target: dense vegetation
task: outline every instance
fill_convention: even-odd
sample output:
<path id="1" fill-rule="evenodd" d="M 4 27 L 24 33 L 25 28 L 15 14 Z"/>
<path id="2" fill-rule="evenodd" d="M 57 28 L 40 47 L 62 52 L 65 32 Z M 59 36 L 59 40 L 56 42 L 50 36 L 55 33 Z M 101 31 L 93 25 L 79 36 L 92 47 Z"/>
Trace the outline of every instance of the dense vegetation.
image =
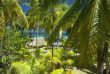
<path id="1" fill-rule="evenodd" d="M 94 73 L 101 74 L 105 73 L 108 74 L 110 73 L 109 66 L 110 56 L 108 50 L 109 52 L 110 28 L 110 9 L 109 0 L 74 0 L 73 4 L 69 7 L 66 3 L 68 1 L 73 1 L 71 0 L 0 0 L 0 74 L 74 74 L 75 68 L 77 68 L 84 71 L 85 70 L 83 69 L 90 70 L 85 73 L 89 74 L 88 73 L 92 74 Z M 30 10 L 29 10 L 24 14 L 20 6 L 20 5 L 25 4 L 31 8 Z M 45 35 L 44 37 L 44 41 L 40 41 L 38 37 L 39 33 L 39 30 L 44 30 Z M 63 31 L 64 31 L 68 34 L 68 38 L 67 39 L 63 37 Z M 36 35 L 36 40 L 34 37 L 35 33 Z M 33 35 L 32 36 L 31 31 L 33 31 Z"/>

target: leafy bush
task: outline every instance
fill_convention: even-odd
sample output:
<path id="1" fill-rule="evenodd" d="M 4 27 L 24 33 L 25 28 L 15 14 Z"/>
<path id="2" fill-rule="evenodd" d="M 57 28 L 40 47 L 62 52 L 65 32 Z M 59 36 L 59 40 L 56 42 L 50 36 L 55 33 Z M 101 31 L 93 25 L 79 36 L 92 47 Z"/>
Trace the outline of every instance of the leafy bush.
<path id="1" fill-rule="evenodd" d="M 62 69 L 57 69 L 53 71 L 49 74 L 64 74 L 64 70 Z"/>
<path id="2" fill-rule="evenodd" d="M 11 65 L 11 67 L 9 71 L 8 70 L 8 74 L 30 74 L 31 70 L 31 68 L 25 61 L 24 63 L 20 62 L 13 62 Z"/>

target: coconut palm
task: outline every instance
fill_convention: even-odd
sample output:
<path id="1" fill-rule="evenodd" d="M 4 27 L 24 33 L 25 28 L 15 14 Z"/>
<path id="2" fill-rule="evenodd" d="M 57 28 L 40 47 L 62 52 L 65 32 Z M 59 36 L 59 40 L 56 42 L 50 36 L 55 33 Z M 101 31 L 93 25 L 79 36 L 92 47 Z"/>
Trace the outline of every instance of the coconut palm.
<path id="1" fill-rule="evenodd" d="M 61 27 L 64 27 L 66 23 L 67 23 L 73 20 L 74 18 L 74 14 L 76 14 L 80 13 L 77 17 L 76 21 L 73 23 L 73 27 L 72 28 L 71 33 L 70 33 L 65 46 L 67 46 L 67 44 L 75 45 L 74 46 L 74 47 L 76 46 L 79 50 L 81 57 L 80 55 L 80 60 L 83 65 L 86 65 L 88 61 L 88 63 L 90 63 L 92 58 L 95 53 L 96 55 L 96 50 L 97 52 L 97 73 L 99 74 L 103 74 L 103 60 L 104 54 L 103 56 L 104 50 L 104 43 L 108 41 L 108 36 L 106 36 L 110 34 L 110 29 L 109 31 L 110 26 L 110 22 L 109 20 L 110 14 L 108 9 L 107 0 L 76 0 L 70 7 L 68 10 L 61 18 L 58 22 L 56 28 L 55 26 L 54 30 L 51 35 L 49 39 L 50 43 L 52 43 L 57 35 L 57 34 Z"/>
<path id="2" fill-rule="evenodd" d="M 0 9 L 1 13 L 0 14 L 1 14 L 1 18 L 3 23 L 2 22 L 4 29 L 6 26 L 7 22 L 9 22 L 14 25 L 19 23 L 17 22 L 21 22 L 20 21 L 25 23 L 26 25 L 27 23 L 27 21 L 25 16 L 23 12 L 22 11 L 22 10 L 19 5 L 18 0 L 9 0 L 11 1 L 7 0 L 0 0 L 1 5 L 0 3 Z M 4 31 L 4 36 L 5 34 L 5 29 Z"/>
<path id="3" fill-rule="evenodd" d="M 18 0 L 0 0 L 0 12 L 1 10 L 0 15 L 0 31 L 2 31 L 2 33 L 0 33 L 1 43 L 1 49 L 2 47 L 2 43 L 3 39 L 5 36 L 6 24 L 9 23 L 12 25 L 12 23 L 15 28 L 16 24 L 22 25 L 18 22 L 20 22 L 25 25 L 27 26 L 25 27 L 28 27 L 28 23 L 24 14 L 22 11 L 22 10 L 19 5 Z"/>
<path id="4" fill-rule="evenodd" d="M 41 24 L 40 27 L 42 30 L 43 28 L 45 32 L 48 36 L 48 38 L 52 30 L 52 24 L 53 18 L 52 17 L 52 13 L 49 13 L 52 11 L 50 10 L 46 13 L 48 13 L 45 17 L 44 16 Z M 62 15 L 66 10 L 68 8 L 68 4 L 67 6 L 65 3 L 60 5 L 56 7 L 55 8 L 55 24 L 57 22 Z M 58 34 L 58 39 L 59 37 L 59 32 Z M 58 43 L 57 41 L 57 45 L 58 47 Z M 54 24 L 54 26 L 55 26 L 55 25 Z M 61 29 L 61 31 L 62 31 L 62 30 Z M 47 44 L 48 44 L 48 43 L 47 42 Z"/>
<path id="5" fill-rule="evenodd" d="M 31 13 L 29 13 L 30 10 L 26 13 L 28 21 L 30 25 L 29 26 L 29 30 L 33 31 L 31 30 L 33 30 L 34 34 L 33 32 L 33 37 L 32 46 L 32 50 L 33 48 L 34 36 L 35 32 L 36 20 L 35 15 Z M 31 10 L 32 10 L 32 9 L 31 8 Z"/>
<path id="6" fill-rule="evenodd" d="M 40 6 L 44 12 L 45 11 L 48 10 L 46 11 L 51 10 L 50 12 L 52 16 L 51 15 L 52 19 L 52 23 L 51 21 L 52 25 L 52 30 L 54 28 L 55 20 L 55 7 L 59 5 L 61 2 L 62 1 L 66 1 L 64 0 L 39 0 Z M 54 43 L 52 43 L 52 57 L 53 59 L 54 49 Z M 52 70 L 53 68 L 53 62 L 52 64 Z"/>
<path id="7" fill-rule="evenodd" d="M 30 27 L 30 28 L 35 30 L 35 28 L 37 33 L 36 36 L 36 48 L 38 45 L 38 29 L 43 16 L 45 15 L 44 12 L 41 12 L 41 9 L 39 5 L 40 5 L 38 1 L 39 0 L 30 0 L 30 3 L 26 3 L 28 6 L 33 7 L 29 10 L 28 10 L 26 14 L 29 15 L 27 17 L 29 21 Z"/>

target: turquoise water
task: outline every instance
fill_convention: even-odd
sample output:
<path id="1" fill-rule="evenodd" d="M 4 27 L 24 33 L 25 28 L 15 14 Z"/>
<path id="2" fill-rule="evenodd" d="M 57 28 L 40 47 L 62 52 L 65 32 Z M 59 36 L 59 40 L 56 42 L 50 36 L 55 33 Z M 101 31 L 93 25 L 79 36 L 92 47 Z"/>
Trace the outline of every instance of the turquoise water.
<path id="1" fill-rule="evenodd" d="M 44 33 L 40 33 L 39 32 L 38 37 L 45 37 Z M 63 33 L 63 37 L 66 38 L 69 36 L 65 33 Z M 34 35 L 34 38 L 36 38 L 36 32 Z"/>

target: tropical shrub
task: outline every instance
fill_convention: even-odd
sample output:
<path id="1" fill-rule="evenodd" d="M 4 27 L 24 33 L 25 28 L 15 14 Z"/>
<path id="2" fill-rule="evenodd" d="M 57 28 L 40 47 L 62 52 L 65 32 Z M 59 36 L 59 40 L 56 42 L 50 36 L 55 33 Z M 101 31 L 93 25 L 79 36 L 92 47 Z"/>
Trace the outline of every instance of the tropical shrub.
<path id="1" fill-rule="evenodd" d="M 62 69 L 58 69 L 53 71 L 49 74 L 64 74 L 64 70 Z"/>
<path id="2" fill-rule="evenodd" d="M 8 74 L 30 74 L 31 70 L 31 67 L 25 62 L 13 62 L 11 65 L 11 67 L 9 71 L 8 70 Z"/>
<path id="3" fill-rule="evenodd" d="M 26 57 L 31 58 L 31 52 L 30 54 L 29 49 L 28 51 L 26 46 L 25 48 L 26 42 L 30 40 L 29 37 L 27 38 L 28 35 L 27 34 L 25 31 L 21 32 L 22 31 L 17 31 L 15 32 L 14 30 L 8 31 L 10 30 L 6 29 L 6 33 L 4 38 L 3 41 L 1 40 L 0 39 L 1 45 L 0 49 L 1 47 L 0 54 L 1 52 L 0 56 L 1 56 L 0 60 L 2 67 L 3 70 L 7 70 L 10 66 L 10 65 L 12 62 L 26 59 L 28 58 Z"/>

